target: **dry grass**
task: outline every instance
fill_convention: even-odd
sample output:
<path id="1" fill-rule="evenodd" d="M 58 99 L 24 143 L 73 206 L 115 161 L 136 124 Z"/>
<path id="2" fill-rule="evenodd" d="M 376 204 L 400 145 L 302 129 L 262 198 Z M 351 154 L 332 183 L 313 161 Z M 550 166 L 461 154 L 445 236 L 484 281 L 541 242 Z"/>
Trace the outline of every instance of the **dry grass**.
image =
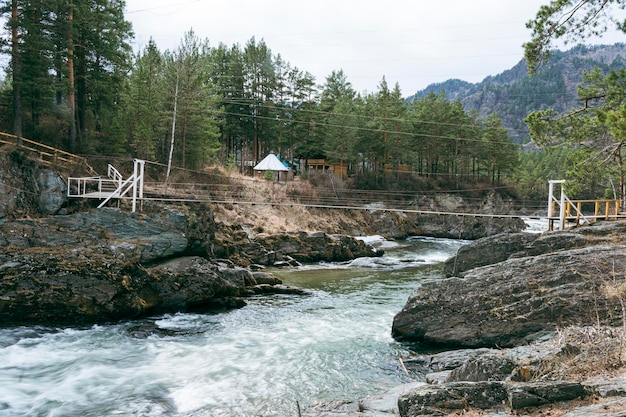
<path id="1" fill-rule="evenodd" d="M 303 206 L 292 200 L 289 196 L 297 196 L 309 201 L 314 201 L 318 197 L 316 189 L 307 181 L 294 180 L 283 183 L 276 183 L 259 178 L 244 177 L 238 174 L 232 176 L 232 180 L 239 189 L 240 200 L 255 204 L 221 204 L 214 207 L 214 215 L 216 222 L 228 225 L 239 225 L 249 230 L 253 233 L 272 233 L 302 231 L 308 232 L 319 231 L 330 233 L 344 233 L 351 234 L 357 230 L 365 233 L 372 232 L 366 227 L 371 222 L 366 213 L 359 211 L 333 211 L 332 215 L 328 215 L 331 209 L 309 208 Z"/>
<path id="2" fill-rule="evenodd" d="M 600 377 L 611 377 L 623 374 L 626 370 L 624 366 L 624 353 L 623 349 L 625 337 L 623 329 L 614 327 L 602 326 L 574 326 L 558 330 L 557 335 L 552 342 L 559 351 L 556 355 L 546 358 L 540 363 L 535 365 L 534 380 L 563 380 L 580 382 Z"/>
<path id="3" fill-rule="evenodd" d="M 626 335 L 621 328 L 602 326 L 574 326 L 558 330 L 556 337 L 546 343 L 552 346 L 558 353 L 543 359 L 539 362 L 531 364 L 532 380 L 538 381 L 545 380 L 560 380 L 580 382 L 603 378 L 617 377 L 626 375 L 626 369 L 622 347 Z M 597 398 L 562 402 L 531 409 L 513 411 L 508 409 L 501 409 L 502 415 L 521 415 L 535 417 L 544 416 L 559 417 L 579 407 L 603 404 L 602 412 L 613 413 L 626 411 L 626 401 L 615 401 L 611 398 Z M 494 410 L 468 409 L 448 414 L 448 416 L 481 417 L 494 414 Z"/>

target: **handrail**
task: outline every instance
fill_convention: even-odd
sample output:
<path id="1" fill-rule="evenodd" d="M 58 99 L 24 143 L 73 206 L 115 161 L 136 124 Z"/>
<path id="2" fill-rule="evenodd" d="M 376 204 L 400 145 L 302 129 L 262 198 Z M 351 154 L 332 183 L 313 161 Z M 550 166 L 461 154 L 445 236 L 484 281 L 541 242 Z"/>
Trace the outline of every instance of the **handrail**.
<path id="1" fill-rule="evenodd" d="M 114 191 L 99 204 L 97 208 L 101 208 L 113 198 L 119 198 L 124 196 L 136 183 L 136 178 L 133 173 L 127 180 L 120 184 L 118 186 L 115 191 Z M 130 184 L 130 185 L 126 190 L 122 192 L 123 187 Z"/>
<path id="2" fill-rule="evenodd" d="M 72 177 L 68 178 L 68 189 L 67 193 L 68 197 L 98 198 L 103 200 L 97 207 L 102 208 L 113 198 L 119 199 L 124 197 L 128 192 L 132 190 L 132 211 L 135 212 L 137 200 L 141 201 L 144 197 L 143 191 L 144 185 L 144 169 L 145 161 L 134 158 L 134 172 L 128 179 L 124 181 L 119 171 L 109 164 L 108 170 L 109 178 L 95 177 L 76 178 Z M 97 188 L 97 192 L 87 192 L 87 184 L 96 182 Z M 103 191 L 103 184 L 114 184 L 115 188 L 114 191 Z M 73 187 L 77 193 L 72 193 Z"/>
<path id="3" fill-rule="evenodd" d="M 15 135 L 3 132 L 0 132 L 0 143 L 17 146 L 18 148 L 33 152 L 38 154 L 40 162 L 47 165 L 53 165 L 66 164 L 70 165 L 75 164 L 81 164 L 85 165 L 90 173 L 96 173 L 88 163 L 86 158 L 77 155 L 48 145 Z M 47 158 L 51 159 L 51 161 L 46 159 Z"/>
<path id="4" fill-rule="evenodd" d="M 561 230 L 565 229 L 566 222 L 575 220 L 577 225 L 584 223 L 590 224 L 600 219 L 609 220 L 618 218 L 621 205 L 620 200 L 600 199 L 594 199 L 572 200 L 565 195 L 563 188 L 564 180 L 549 180 L 549 187 L 548 212 L 549 230 L 553 230 L 555 220 L 559 220 Z M 592 203 L 595 205 L 593 215 L 583 213 L 582 205 Z M 555 189 L 555 185 L 560 185 L 560 200 L 554 194 Z M 555 206 L 559 204 L 559 216 L 555 217 Z M 604 213 L 602 214 L 602 205 L 604 205 Z"/>
<path id="5" fill-rule="evenodd" d="M 117 182 L 121 186 L 122 180 L 123 182 L 123 177 L 119 171 L 112 165 L 108 163 L 107 176 Z"/>

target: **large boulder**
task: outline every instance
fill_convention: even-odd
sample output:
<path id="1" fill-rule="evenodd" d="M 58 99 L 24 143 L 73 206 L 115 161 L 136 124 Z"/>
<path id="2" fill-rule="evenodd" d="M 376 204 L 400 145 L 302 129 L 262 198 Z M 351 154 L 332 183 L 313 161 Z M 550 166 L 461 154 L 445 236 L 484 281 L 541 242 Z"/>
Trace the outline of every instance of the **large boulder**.
<path id="1" fill-rule="evenodd" d="M 91 212 L 33 220 L 29 219 L 3 223 L 0 227 L 0 246 L 6 249 L 0 252 L 0 322 L 6 324 L 29 323 L 88 323 L 131 318 L 164 311 L 172 312 L 211 306 L 218 299 L 240 295 L 246 288 L 245 274 L 223 273 L 214 263 L 207 260 L 208 243 L 215 227 L 209 211 L 189 216 L 181 211 L 166 208 L 151 214 L 134 214 L 115 209 L 102 209 Z"/>
<path id="2" fill-rule="evenodd" d="M 625 297 L 618 281 L 626 266 L 626 256 L 623 243 L 626 222 L 601 222 L 594 225 L 567 232 L 553 232 L 535 236 L 522 234 L 500 235 L 482 239 L 466 246 L 447 262 L 444 271 L 453 277 L 423 283 L 410 297 L 404 308 L 394 318 L 392 334 L 397 339 L 451 347 L 499 347 L 523 344 L 559 327 L 574 324 L 598 323 L 598 318 L 609 325 L 622 319 L 620 301 Z"/>
<path id="3" fill-rule="evenodd" d="M 523 220 L 518 217 L 491 217 L 489 216 L 479 217 L 469 214 L 446 215 L 434 214 L 420 214 L 415 217 L 413 227 L 413 234 L 418 235 L 445 238 L 473 240 L 502 233 L 513 233 L 522 231 L 527 227 Z"/>
<path id="4" fill-rule="evenodd" d="M 528 233 L 504 233 L 479 239 L 459 248 L 456 255 L 448 259 L 444 264 L 444 276 L 449 277 L 454 276 L 477 267 L 498 263 L 512 257 L 534 256 L 550 252 L 586 246 L 589 239 L 581 232 L 548 232 L 540 235 Z"/>
<path id="5" fill-rule="evenodd" d="M 73 249 L 62 249 L 44 256 L 34 253 L 20 257 L 17 261 L 0 264 L 0 322 L 7 324 L 57 323 L 66 324 L 98 323 L 138 317 L 159 313 L 204 310 L 240 305 L 232 298 L 243 295 L 246 287 L 245 277 L 248 271 L 241 271 L 238 279 L 233 279 L 237 274 L 221 274 L 216 265 L 200 257 L 182 257 L 148 269 L 131 262 L 118 262 L 88 250 L 79 255 Z"/>
<path id="6" fill-rule="evenodd" d="M 527 233 L 503 233 L 477 240 L 470 243 L 459 248 L 456 255 L 448 259 L 444 264 L 444 276 L 449 277 L 454 276 L 471 269 L 482 266 L 494 264 L 508 259 L 513 254 L 522 251 L 530 244 L 537 239 L 538 235 Z"/>
<path id="7" fill-rule="evenodd" d="M 622 245 L 607 244 L 560 251 L 532 257 L 512 258 L 500 263 L 470 270 L 461 276 L 426 282 L 411 296 L 401 312 L 397 314 L 393 322 L 392 333 L 395 339 L 451 347 L 504 347 L 523 344 L 559 327 L 574 324 L 595 324 L 599 318 L 609 324 L 620 321 L 622 317 L 618 294 L 619 286 L 610 291 L 615 279 L 621 278 L 626 267 L 626 247 Z"/>
<path id="8" fill-rule="evenodd" d="M 46 214 L 56 214 L 60 212 L 64 206 L 66 206 L 68 201 L 67 194 L 67 185 L 65 181 L 58 172 L 49 170 L 39 172 L 38 180 L 37 181 L 39 188 L 39 206 L 41 211 Z"/>
<path id="9" fill-rule="evenodd" d="M 216 256 L 230 260 L 239 265 L 246 266 L 253 264 L 271 266 L 283 264 L 308 263 L 324 261 L 331 262 L 340 262 L 354 259 L 360 257 L 377 257 L 383 255 L 383 251 L 374 249 L 371 245 L 353 237 L 339 234 L 329 234 L 322 232 L 283 232 L 274 234 L 260 233 L 255 235 L 248 233 L 238 226 L 231 226 L 218 232 L 212 246 L 212 253 Z"/>

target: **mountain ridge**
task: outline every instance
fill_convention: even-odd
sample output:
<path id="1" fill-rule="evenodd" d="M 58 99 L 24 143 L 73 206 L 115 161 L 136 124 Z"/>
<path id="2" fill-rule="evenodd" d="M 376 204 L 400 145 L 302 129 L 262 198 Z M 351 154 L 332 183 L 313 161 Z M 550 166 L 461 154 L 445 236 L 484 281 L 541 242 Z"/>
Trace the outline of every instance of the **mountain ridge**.
<path id="1" fill-rule="evenodd" d="M 491 75 L 476 84 L 457 79 L 450 79 L 443 82 L 432 84 L 406 99 L 412 101 L 432 93 L 437 94 L 443 92 L 449 100 L 460 100 L 466 112 L 475 111 L 482 120 L 490 113 L 496 113 L 500 116 L 503 126 L 508 130 L 512 141 L 516 143 L 523 143 L 529 140 L 528 130 L 523 120 L 530 112 L 550 108 L 560 112 L 571 110 L 578 106 L 577 89 L 582 80 L 583 71 L 590 71 L 598 66 L 605 74 L 610 70 L 622 68 L 626 65 L 626 43 L 618 43 L 611 45 L 598 45 L 592 46 L 578 45 L 566 51 L 554 50 L 547 61 L 539 67 L 535 75 L 529 76 L 525 60 L 521 59 L 515 66 L 496 75 Z"/>

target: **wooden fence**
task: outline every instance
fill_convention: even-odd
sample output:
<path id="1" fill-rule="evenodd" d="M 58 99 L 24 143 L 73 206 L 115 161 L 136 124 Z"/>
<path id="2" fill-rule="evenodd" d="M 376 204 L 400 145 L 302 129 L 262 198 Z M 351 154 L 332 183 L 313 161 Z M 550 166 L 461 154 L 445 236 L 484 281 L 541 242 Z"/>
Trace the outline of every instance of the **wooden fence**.
<path id="1" fill-rule="evenodd" d="M 70 169 L 75 166 L 80 165 L 86 167 L 88 171 L 93 172 L 93 170 L 88 164 L 85 158 L 56 148 L 18 136 L 2 132 L 0 132 L 0 151 L 3 145 L 13 146 L 19 149 L 24 150 L 37 157 L 37 162 L 48 166 L 57 167 L 61 167 Z"/>

